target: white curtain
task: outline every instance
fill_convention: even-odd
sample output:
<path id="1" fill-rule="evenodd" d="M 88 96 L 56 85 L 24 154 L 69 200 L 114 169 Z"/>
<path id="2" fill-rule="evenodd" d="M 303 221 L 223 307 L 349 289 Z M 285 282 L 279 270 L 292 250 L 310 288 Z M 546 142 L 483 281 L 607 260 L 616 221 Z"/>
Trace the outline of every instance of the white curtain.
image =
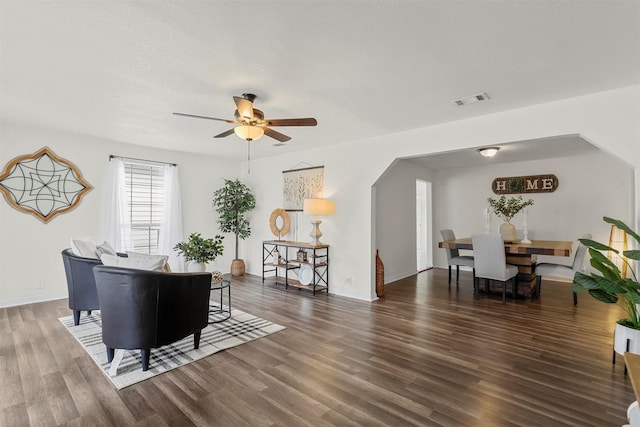
<path id="1" fill-rule="evenodd" d="M 128 204 L 126 198 L 126 182 L 124 160 L 112 157 L 109 164 L 105 186 L 106 191 L 105 206 L 104 212 L 106 217 L 104 223 L 105 231 L 104 229 L 105 240 L 113 246 L 116 251 L 123 252 L 132 249 L 131 238 L 131 225 Z"/>
<path id="2" fill-rule="evenodd" d="M 158 253 L 169 256 L 168 261 L 172 271 L 176 272 L 180 272 L 184 271 L 184 262 L 182 257 L 178 257 L 177 252 L 173 249 L 175 245 L 183 240 L 182 217 L 182 212 L 180 192 L 180 187 L 177 166 L 165 165 L 164 170 L 164 203 L 163 222 L 160 231 Z"/>

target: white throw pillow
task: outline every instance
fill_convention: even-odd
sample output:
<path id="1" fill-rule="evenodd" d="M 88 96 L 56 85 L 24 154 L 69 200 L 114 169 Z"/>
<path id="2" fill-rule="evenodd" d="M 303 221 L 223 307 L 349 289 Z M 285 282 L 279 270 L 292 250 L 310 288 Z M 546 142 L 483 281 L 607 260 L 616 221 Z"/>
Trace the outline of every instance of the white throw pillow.
<path id="1" fill-rule="evenodd" d="M 71 238 L 71 244 L 72 252 L 77 256 L 85 258 L 89 258 L 98 259 L 99 257 L 96 251 L 96 244 L 88 238 L 82 239 L 75 239 Z"/>
<path id="2" fill-rule="evenodd" d="M 164 271 L 164 266 L 168 258 L 167 256 L 159 256 L 155 259 L 152 259 L 140 257 L 131 257 L 131 253 L 128 257 L 115 256 L 107 254 L 103 254 L 101 257 L 103 264 L 107 266 L 113 266 L 152 271 Z"/>
<path id="3" fill-rule="evenodd" d="M 144 260 L 150 263 L 154 263 L 162 262 L 163 264 L 161 271 L 168 272 L 172 272 L 168 263 L 168 256 L 164 255 L 156 255 L 146 254 L 134 252 L 127 252 L 129 258 Z"/>
<path id="4" fill-rule="evenodd" d="M 113 255 L 117 255 L 116 251 L 114 249 L 109 243 L 105 241 L 103 244 L 96 246 L 96 253 L 98 257 L 100 257 L 104 254 Z"/>

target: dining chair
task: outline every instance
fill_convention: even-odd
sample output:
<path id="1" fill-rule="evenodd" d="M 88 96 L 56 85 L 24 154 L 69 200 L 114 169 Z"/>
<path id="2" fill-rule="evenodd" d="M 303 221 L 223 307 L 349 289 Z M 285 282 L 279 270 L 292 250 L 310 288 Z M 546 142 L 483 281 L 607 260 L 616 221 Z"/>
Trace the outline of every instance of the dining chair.
<path id="1" fill-rule="evenodd" d="M 558 277 L 572 280 L 576 272 L 582 270 L 585 256 L 588 248 L 578 241 L 577 247 L 573 261 L 571 265 L 556 263 L 541 263 L 537 265 L 535 271 L 537 275 L 536 292 L 536 296 L 540 297 L 542 277 Z M 586 233 L 580 238 L 587 239 L 591 239 L 592 237 L 591 233 Z M 574 305 L 577 305 L 577 295 L 574 291 L 573 296 Z"/>
<path id="2" fill-rule="evenodd" d="M 456 267 L 456 285 L 459 286 L 459 269 L 460 265 L 470 267 L 474 270 L 474 257 L 466 255 L 460 255 L 458 249 L 445 249 L 447 257 L 449 274 L 448 273 L 448 277 L 449 289 L 451 282 L 452 266 L 455 265 Z M 452 240 L 456 240 L 455 233 L 450 229 L 441 230 L 441 234 L 444 241 Z M 475 281 L 475 269 L 473 275 Z"/>
<path id="3" fill-rule="evenodd" d="M 486 279 L 486 288 L 488 292 L 490 280 L 498 281 L 502 283 L 502 304 L 506 303 L 506 284 L 511 280 L 513 296 L 515 298 L 517 294 L 517 284 L 516 277 L 518 273 L 518 267 L 506 263 L 506 259 L 504 242 L 501 234 L 481 234 L 479 235 L 472 235 L 472 242 L 474 254 L 475 266 L 474 293 L 476 291 L 476 297 L 479 298 L 479 289 L 480 279 Z"/>

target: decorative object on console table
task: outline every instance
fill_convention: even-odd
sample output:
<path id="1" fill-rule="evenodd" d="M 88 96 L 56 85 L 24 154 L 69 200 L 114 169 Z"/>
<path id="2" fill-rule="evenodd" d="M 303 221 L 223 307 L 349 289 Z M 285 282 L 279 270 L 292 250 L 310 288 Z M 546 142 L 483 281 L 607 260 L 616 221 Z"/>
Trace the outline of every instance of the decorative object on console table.
<path id="1" fill-rule="evenodd" d="M 178 243 L 174 246 L 174 250 L 177 250 L 179 255 L 182 255 L 187 263 L 187 272 L 204 272 L 206 269 L 206 264 L 213 261 L 219 256 L 223 254 L 224 247 L 222 243 L 223 236 L 216 235 L 214 239 L 208 239 L 202 238 L 200 233 L 191 233 L 187 241 Z"/>
<path id="2" fill-rule="evenodd" d="M 490 206 L 493 210 L 495 214 L 499 215 L 505 222 L 500 227 L 500 233 L 502 234 L 504 242 L 512 242 L 516 240 L 516 229 L 510 222 L 515 215 L 523 209 L 534 204 L 534 200 L 530 199 L 524 202 L 522 196 L 507 198 L 503 194 L 499 198 L 495 199 L 491 197 L 487 199 Z"/>
<path id="3" fill-rule="evenodd" d="M 289 215 L 287 211 L 281 208 L 277 208 L 271 213 L 269 221 L 271 231 L 280 241 L 283 235 L 285 235 L 289 232 L 290 226 L 290 219 Z"/>
<path id="4" fill-rule="evenodd" d="M 72 210 L 79 205 L 84 195 L 93 188 L 83 177 L 79 169 L 71 162 L 57 156 L 46 146 L 33 154 L 20 156 L 11 160 L 0 175 L 0 190 L 8 204 L 19 211 L 33 215 L 45 224 L 58 215 Z"/>
<path id="5" fill-rule="evenodd" d="M 248 187 L 237 179 L 235 180 L 229 180 L 225 179 L 225 185 L 214 193 L 213 203 L 219 216 L 218 222 L 221 231 L 234 233 L 235 237 L 235 258 L 232 263 L 231 268 L 231 272 L 232 276 L 242 276 L 245 272 L 245 264 L 243 259 L 239 259 L 239 239 L 245 239 L 251 235 L 251 231 L 249 222 L 243 214 L 255 208 L 255 198 Z"/>
<path id="6" fill-rule="evenodd" d="M 619 303 L 626 312 L 626 317 L 617 321 L 615 326 L 614 339 L 613 364 L 615 364 L 616 353 L 621 354 L 628 352 L 640 355 L 640 312 L 638 308 L 640 301 L 640 284 L 630 262 L 640 260 L 640 250 L 630 250 L 620 251 L 610 246 L 588 239 L 579 239 L 580 242 L 589 248 L 590 262 L 592 267 L 601 274 L 593 273 L 589 275 L 579 272 L 575 273 L 573 283 L 573 291 L 577 293 L 582 291 L 587 290 L 592 297 L 604 303 Z M 634 238 L 640 246 L 640 236 L 620 220 L 604 217 L 604 221 L 615 226 Z M 631 272 L 632 279 L 622 277 L 621 271 L 614 262 L 608 259 L 602 252 L 611 252 L 624 263 Z"/>
<path id="7" fill-rule="evenodd" d="M 334 214 L 336 209 L 335 202 L 328 199 L 305 199 L 304 204 L 303 213 L 306 215 L 314 216 L 314 220 L 312 222 L 313 227 L 310 235 L 312 239 L 311 242 L 312 245 L 318 245 L 323 244 L 319 241 L 322 234 L 319 227 L 319 225 L 323 222 L 316 217 L 321 216 L 329 216 Z"/>
<path id="8" fill-rule="evenodd" d="M 307 252 L 301 248 L 297 251 L 296 255 L 297 261 L 307 261 Z"/>

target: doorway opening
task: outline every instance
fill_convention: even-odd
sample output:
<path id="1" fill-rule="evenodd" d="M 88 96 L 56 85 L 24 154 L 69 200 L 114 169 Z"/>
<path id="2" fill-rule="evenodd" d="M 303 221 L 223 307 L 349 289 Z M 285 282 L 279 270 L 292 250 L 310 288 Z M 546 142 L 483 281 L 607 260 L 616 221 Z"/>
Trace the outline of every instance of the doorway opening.
<path id="1" fill-rule="evenodd" d="M 416 263 L 418 273 L 433 267 L 431 244 L 432 240 L 431 213 L 431 182 L 416 179 Z"/>

